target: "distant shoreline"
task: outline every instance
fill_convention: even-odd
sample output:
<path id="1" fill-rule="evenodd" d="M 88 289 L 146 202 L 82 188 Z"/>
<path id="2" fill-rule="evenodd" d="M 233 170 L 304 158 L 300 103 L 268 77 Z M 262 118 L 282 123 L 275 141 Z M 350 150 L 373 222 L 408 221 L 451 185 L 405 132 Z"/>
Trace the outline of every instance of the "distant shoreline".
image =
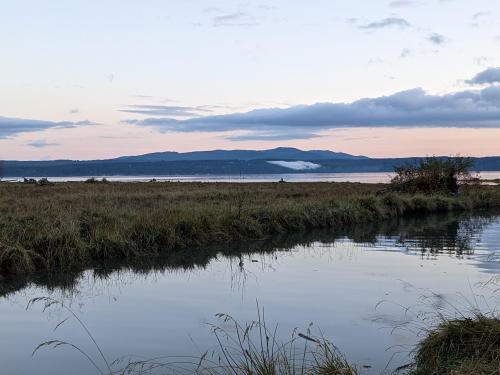
<path id="1" fill-rule="evenodd" d="M 36 176 L 6 177 L 3 181 L 12 182 L 23 182 L 23 178 L 32 178 L 38 180 L 42 178 L 46 178 L 50 181 L 55 182 L 83 182 L 91 178 L 101 179 L 103 178 L 111 182 L 172 182 L 241 183 L 256 183 L 277 182 L 282 179 L 286 182 L 344 182 L 367 183 L 389 183 L 394 174 L 393 172 L 353 172 L 351 173 L 296 173 L 262 174 L 222 175 L 134 175 L 98 175 L 76 176 Z M 482 180 L 488 183 L 497 183 L 500 178 L 500 171 L 473 172 L 479 173 Z"/>
<path id="2" fill-rule="evenodd" d="M 126 161 L 117 159 L 104 161 L 38 161 L 34 162 L 4 161 L 2 174 L 4 178 L 29 177 L 72 177 L 87 176 L 91 177 L 126 176 L 232 176 L 237 177 L 255 175 L 294 175 L 301 174 L 305 175 L 343 173 L 392 173 L 395 167 L 407 164 L 415 164 L 420 162 L 423 158 L 383 159 L 326 159 L 322 160 L 304 159 L 294 159 L 282 160 L 278 163 L 271 159 L 239 160 L 202 160 L 148 161 L 138 160 Z M 488 158 L 473 158 L 473 169 L 481 172 L 485 171 L 500 172 L 500 157 L 490 157 Z"/>

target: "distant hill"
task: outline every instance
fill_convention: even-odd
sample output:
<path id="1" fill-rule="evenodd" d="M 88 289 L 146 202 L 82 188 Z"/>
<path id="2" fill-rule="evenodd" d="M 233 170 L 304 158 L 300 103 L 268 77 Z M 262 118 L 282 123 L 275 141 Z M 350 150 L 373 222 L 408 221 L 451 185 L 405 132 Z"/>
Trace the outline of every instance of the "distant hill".
<path id="1" fill-rule="evenodd" d="M 362 156 L 355 156 L 343 153 L 328 151 L 304 151 L 292 148 L 278 148 L 270 150 L 257 151 L 251 150 L 240 150 L 226 151 L 222 150 L 181 153 L 173 152 L 162 152 L 136 156 L 126 156 L 114 159 L 78 161 L 68 160 L 38 161 L 5 161 L 4 166 L 4 177 L 63 177 L 86 176 L 148 176 L 219 175 L 305 173 L 334 173 L 373 172 L 392 172 L 394 167 L 407 163 L 417 163 L 422 158 L 386 158 L 374 159 Z M 478 171 L 500 171 L 500 156 L 490 157 L 474 158 L 474 169 Z"/>
<path id="2" fill-rule="evenodd" d="M 135 162 L 179 161 L 193 161 L 200 160 L 204 161 L 215 160 L 309 160 L 324 160 L 337 159 L 348 160 L 367 159 L 367 157 L 351 155 L 346 153 L 323 150 L 317 150 L 305 151 L 294 148 L 279 147 L 267 150 L 223 150 L 199 151 L 182 153 L 174 152 L 160 152 L 152 153 L 136 156 L 124 156 L 112 160 L 116 161 Z"/>

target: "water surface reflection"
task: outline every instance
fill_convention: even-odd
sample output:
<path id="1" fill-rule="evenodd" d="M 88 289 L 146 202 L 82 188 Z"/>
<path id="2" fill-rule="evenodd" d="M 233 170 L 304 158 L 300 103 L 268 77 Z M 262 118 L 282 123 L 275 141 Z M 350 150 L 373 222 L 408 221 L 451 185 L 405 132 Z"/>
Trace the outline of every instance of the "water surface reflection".
<path id="1" fill-rule="evenodd" d="M 469 295 L 473 289 L 490 305 L 497 303 L 489 289 L 477 287 L 499 273 L 497 256 L 500 252 L 500 217 L 493 215 L 456 216 L 450 215 L 408 219 L 339 229 L 335 231 L 318 231 L 275 237 L 269 240 L 199 249 L 129 264 L 96 264 L 94 269 L 79 273 L 53 276 L 40 275 L 33 279 L 20 279 L 1 282 L 0 318 L 2 365 L 7 374 L 66 374 L 69 368 L 75 374 L 92 373 L 92 367 L 75 352 L 66 348 L 41 352 L 31 359 L 31 352 L 38 343 L 53 338 L 63 339 L 93 351 L 88 339 L 74 322 L 68 321 L 55 332 L 51 329 L 68 314 L 54 308 L 44 313 L 38 308 L 25 311 L 26 304 L 32 297 L 49 295 L 66 303 L 83 319 L 110 359 L 126 356 L 198 355 L 216 344 L 206 325 L 219 312 L 227 312 L 242 321 L 255 319 L 255 300 L 265 307 L 268 321 L 279 322 L 279 333 L 286 338 L 295 327 L 303 327 L 312 322 L 344 351 L 351 361 L 372 366 L 367 372 L 375 374 L 382 372 L 394 352 L 386 349 L 398 345 L 412 345 L 418 340 L 413 330 L 390 330 L 395 326 L 413 322 L 419 310 L 407 312 L 399 306 L 414 306 L 427 295 L 425 308 L 435 309 L 460 300 L 458 293 Z M 407 359 L 402 354 L 391 361 L 391 367 L 402 363 Z"/>

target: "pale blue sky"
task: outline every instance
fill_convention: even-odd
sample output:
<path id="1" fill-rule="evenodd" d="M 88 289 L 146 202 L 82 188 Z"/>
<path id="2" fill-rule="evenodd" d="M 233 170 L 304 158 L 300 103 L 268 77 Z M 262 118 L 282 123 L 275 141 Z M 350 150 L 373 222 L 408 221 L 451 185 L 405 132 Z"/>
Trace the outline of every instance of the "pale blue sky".
<path id="1" fill-rule="evenodd" d="M 222 148 L 268 148 L 278 146 L 294 146 L 306 149 L 323 148 L 376 156 L 392 156 L 441 153 L 500 154 L 500 98 L 497 94 L 499 79 L 478 86 L 466 81 L 487 68 L 500 66 L 500 0 L 409 0 L 213 1 L 147 0 L 95 1 L 17 0 L 0 2 L 0 158 L 15 159 L 74 158 L 96 158 L 164 150 L 188 150 Z M 450 100 L 450 93 L 486 90 L 471 106 L 462 100 L 434 113 L 422 124 L 420 112 L 411 114 L 417 119 L 397 123 L 399 117 L 368 118 L 372 107 L 353 106 L 368 113 L 353 129 L 351 118 L 339 125 L 338 112 L 326 114 L 320 125 L 314 114 L 299 122 L 287 117 L 276 127 L 275 116 L 242 121 L 236 127 L 227 117 L 215 118 L 216 128 L 212 116 L 256 109 L 325 103 L 337 105 L 365 98 L 392 97 L 383 112 L 400 100 L 396 93 L 421 87 L 428 96 L 414 98 L 415 89 L 403 97 L 424 112 L 430 100 L 441 103 Z M 181 122 L 190 116 L 201 119 Z M 469 108 L 467 113 L 459 112 L 465 106 Z"/>

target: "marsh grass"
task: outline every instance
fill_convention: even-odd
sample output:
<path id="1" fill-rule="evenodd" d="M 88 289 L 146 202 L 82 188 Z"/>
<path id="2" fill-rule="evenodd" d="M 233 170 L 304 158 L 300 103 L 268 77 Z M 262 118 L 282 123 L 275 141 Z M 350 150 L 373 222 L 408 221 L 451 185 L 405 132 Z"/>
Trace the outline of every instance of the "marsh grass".
<path id="1" fill-rule="evenodd" d="M 309 326 L 305 333 L 299 333 L 298 330 L 294 330 L 289 341 L 280 342 L 277 336 L 278 325 L 269 328 L 266 322 L 264 311 L 257 306 L 258 320 L 248 324 L 242 325 L 232 317 L 226 314 L 218 314 L 217 316 L 224 324 L 220 326 L 213 326 L 213 331 L 219 345 L 218 355 L 220 359 L 214 368 L 206 368 L 205 373 L 216 375 L 220 374 L 251 375 L 255 374 L 266 375 L 285 375 L 290 374 L 303 375 L 310 374 L 357 375 L 357 369 L 348 363 L 346 359 L 334 345 L 322 337 L 313 337 Z M 221 328 L 229 324 L 230 329 Z"/>
<path id="2" fill-rule="evenodd" d="M 374 196 L 382 185 L 351 183 L 273 183 L 251 184 L 197 183 L 108 183 L 102 184 L 58 183 L 50 186 L 15 184 L 0 184 L 0 275 L 27 274 L 38 271 L 80 270 L 96 262 L 153 257 L 167 253 L 176 253 L 213 244 L 266 238 L 273 235 L 371 222 L 412 215 L 500 207 L 500 190 L 494 187 L 484 187 L 464 192 L 457 197 L 391 194 Z"/>
<path id="3" fill-rule="evenodd" d="M 221 319 L 221 324 L 210 326 L 217 342 L 217 349 L 207 351 L 194 361 L 191 357 L 172 357 L 156 358 L 129 362 L 119 373 L 126 375 L 134 375 L 146 373 L 168 373 L 173 372 L 185 374 L 224 375 L 357 375 L 358 371 L 356 367 L 350 364 L 337 348 L 329 341 L 321 337 L 312 337 L 309 327 L 304 334 L 294 330 L 289 340 L 282 342 L 277 336 L 277 325 L 271 328 L 267 326 L 264 315 L 264 310 L 258 310 L 258 320 L 243 325 L 227 314 L 217 314 L 217 318 Z"/>
<path id="4" fill-rule="evenodd" d="M 40 343 L 32 352 L 32 357 L 40 350 L 48 347 L 56 349 L 63 346 L 69 347 L 75 350 L 85 357 L 94 368 L 102 375 L 113 373 L 111 366 L 99 345 L 90 331 L 85 324 L 72 309 L 61 301 L 50 297 L 37 297 L 30 300 L 27 305 L 26 310 L 36 304 L 42 304 L 43 313 L 55 305 L 67 313 L 69 313 L 68 317 L 62 320 L 55 326 L 54 331 L 67 322 L 70 318 L 75 319 L 79 326 L 84 331 L 86 336 L 90 339 L 94 347 L 98 353 L 98 357 L 104 362 L 106 370 L 101 369 L 96 358 L 83 349 L 78 346 L 68 342 L 60 340 L 51 340 Z"/>
<path id="5" fill-rule="evenodd" d="M 491 375 L 500 374 L 500 321 L 499 317 L 486 316 L 481 313 L 475 316 L 443 321 L 436 327 L 428 332 L 426 337 L 419 343 L 416 349 L 414 361 L 410 375 L 445 375 L 449 374 L 466 375 Z"/>
<path id="6" fill-rule="evenodd" d="M 459 292 L 454 299 L 432 292 L 424 293 L 414 306 L 403 307 L 406 322 L 393 325 L 392 331 L 407 330 L 419 338 L 419 343 L 408 351 L 402 350 L 399 354 L 404 353 L 411 358 L 411 362 L 396 369 L 395 373 L 407 375 L 500 375 L 500 315 L 498 309 L 498 293 L 500 285 L 500 278 L 497 276 L 484 283 L 479 283 L 475 286 L 480 289 L 487 288 L 493 293 L 491 297 L 487 299 L 483 295 L 475 293 L 471 286 L 471 296 L 467 297 Z"/>
<path id="7" fill-rule="evenodd" d="M 258 319 L 249 323 L 242 324 L 228 314 L 215 314 L 221 324 L 209 324 L 217 344 L 215 349 L 207 351 L 200 356 L 168 356 L 145 359 L 119 358 L 113 361 L 108 360 L 99 344 L 85 324 L 72 309 L 60 301 L 49 297 L 38 297 L 29 301 L 27 309 L 37 304 L 41 304 L 43 313 L 56 305 L 69 315 L 55 326 L 54 331 L 71 319 L 75 320 L 86 336 L 91 342 L 96 354 L 92 354 L 73 344 L 62 340 L 51 340 L 40 343 L 33 351 L 33 356 L 42 349 L 68 347 L 81 354 L 100 375 L 108 375 L 171 374 L 230 375 L 358 375 L 357 368 L 349 363 L 337 347 L 324 338 L 311 336 L 311 323 L 303 334 L 294 329 L 290 339 L 284 342 L 279 341 L 277 324 L 271 330 L 266 323 L 264 309 L 261 310 L 257 303 Z"/>

